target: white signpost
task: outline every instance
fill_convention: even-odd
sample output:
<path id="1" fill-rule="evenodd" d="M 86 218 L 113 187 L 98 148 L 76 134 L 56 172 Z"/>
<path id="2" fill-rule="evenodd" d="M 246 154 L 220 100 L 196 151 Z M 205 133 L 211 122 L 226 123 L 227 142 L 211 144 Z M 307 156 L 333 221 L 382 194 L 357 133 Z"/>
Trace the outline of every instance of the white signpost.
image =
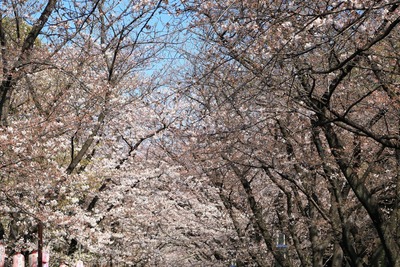
<path id="1" fill-rule="evenodd" d="M 12 267 L 25 267 L 25 260 L 24 255 L 19 252 L 15 254 L 14 254 L 13 258 L 13 262 Z"/>
<path id="2" fill-rule="evenodd" d="M 38 251 L 34 250 L 29 256 L 29 267 L 38 267 Z M 49 265 L 49 254 L 47 251 L 43 251 L 42 256 L 42 266 L 44 267 L 48 267 Z"/>
<path id="3" fill-rule="evenodd" d="M 6 255 L 5 251 L 5 247 L 0 241 L 0 267 L 4 267 L 5 261 L 5 257 Z"/>

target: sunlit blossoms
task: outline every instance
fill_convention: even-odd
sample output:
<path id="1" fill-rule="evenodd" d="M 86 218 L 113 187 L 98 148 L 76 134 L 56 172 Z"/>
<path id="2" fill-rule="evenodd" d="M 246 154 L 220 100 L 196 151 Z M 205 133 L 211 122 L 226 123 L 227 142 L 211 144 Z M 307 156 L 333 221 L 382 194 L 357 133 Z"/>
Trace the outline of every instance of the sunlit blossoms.
<path id="1" fill-rule="evenodd" d="M 34 262 L 43 251 L 43 266 L 195 266 L 400 266 L 397 220 L 400 212 L 397 196 L 399 192 L 399 22 L 399 2 L 390 0 L 346 1 L 237 1 L 192 0 L 64 1 L 5 1 L 0 5 L 0 64 L 1 68 L 0 105 L 0 267 Z"/>

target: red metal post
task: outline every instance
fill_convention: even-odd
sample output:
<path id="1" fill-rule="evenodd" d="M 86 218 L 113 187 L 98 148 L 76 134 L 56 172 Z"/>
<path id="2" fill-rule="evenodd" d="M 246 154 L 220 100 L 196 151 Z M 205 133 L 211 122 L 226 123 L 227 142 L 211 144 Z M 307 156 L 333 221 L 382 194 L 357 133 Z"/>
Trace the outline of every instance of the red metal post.
<path id="1" fill-rule="evenodd" d="M 36 266 L 40 267 L 43 267 L 43 233 L 43 223 L 40 221 L 39 220 L 38 227 L 38 262 L 37 260 L 38 265 Z"/>

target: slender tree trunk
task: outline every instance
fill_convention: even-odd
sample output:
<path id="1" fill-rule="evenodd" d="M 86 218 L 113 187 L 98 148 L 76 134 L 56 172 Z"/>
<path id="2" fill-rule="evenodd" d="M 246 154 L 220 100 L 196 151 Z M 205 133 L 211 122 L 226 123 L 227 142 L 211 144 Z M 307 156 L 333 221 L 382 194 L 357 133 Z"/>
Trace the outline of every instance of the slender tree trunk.
<path id="1" fill-rule="evenodd" d="M 380 213 L 380 210 L 378 204 L 370 192 L 363 183 L 354 169 L 346 160 L 346 156 L 341 142 L 332 126 L 328 123 L 326 121 L 325 115 L 320 114 L 320 121 L 325 123 L 323 124 L 324 132 L 335 159 L 343 174 L 356 196 L 368 213 L 383 245 L 384 250 L 390 264 L 394 267 L 400 267 L 400 263 L 397 259 L 399 248 L 391 232 L 385 225 L 385 223 Z"/>

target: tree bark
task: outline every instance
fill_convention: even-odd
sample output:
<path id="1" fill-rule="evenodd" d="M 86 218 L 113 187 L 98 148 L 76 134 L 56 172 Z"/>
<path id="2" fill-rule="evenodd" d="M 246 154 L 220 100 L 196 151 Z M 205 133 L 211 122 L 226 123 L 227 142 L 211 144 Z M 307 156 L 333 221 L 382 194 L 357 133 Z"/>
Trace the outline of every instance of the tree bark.
<path id="1" fill-rule="evenodd" d="M 49 0 L 45 8 L 41 14 L 39 18 L 33 26 L 25 39 L 22 45 L 21 51 L 17 60 L 12 67 L 9 67 L 9 63 L 6 58 L 7 42 L 3 26 L 0 21 L 0 41 L 2 48 L 3 77 L 0 88 L 0 126 L 6 126 L 8 123 L 8 117 L 12 92 L 15 86 L 20 74 L 19 68 L 23 66 L 28 60 L 35 42 L 38 36 L 47 22 L 52 12 L 54 11 L 57 0 Z M 0 19 L 2 21 L 2 15 Z"/>

